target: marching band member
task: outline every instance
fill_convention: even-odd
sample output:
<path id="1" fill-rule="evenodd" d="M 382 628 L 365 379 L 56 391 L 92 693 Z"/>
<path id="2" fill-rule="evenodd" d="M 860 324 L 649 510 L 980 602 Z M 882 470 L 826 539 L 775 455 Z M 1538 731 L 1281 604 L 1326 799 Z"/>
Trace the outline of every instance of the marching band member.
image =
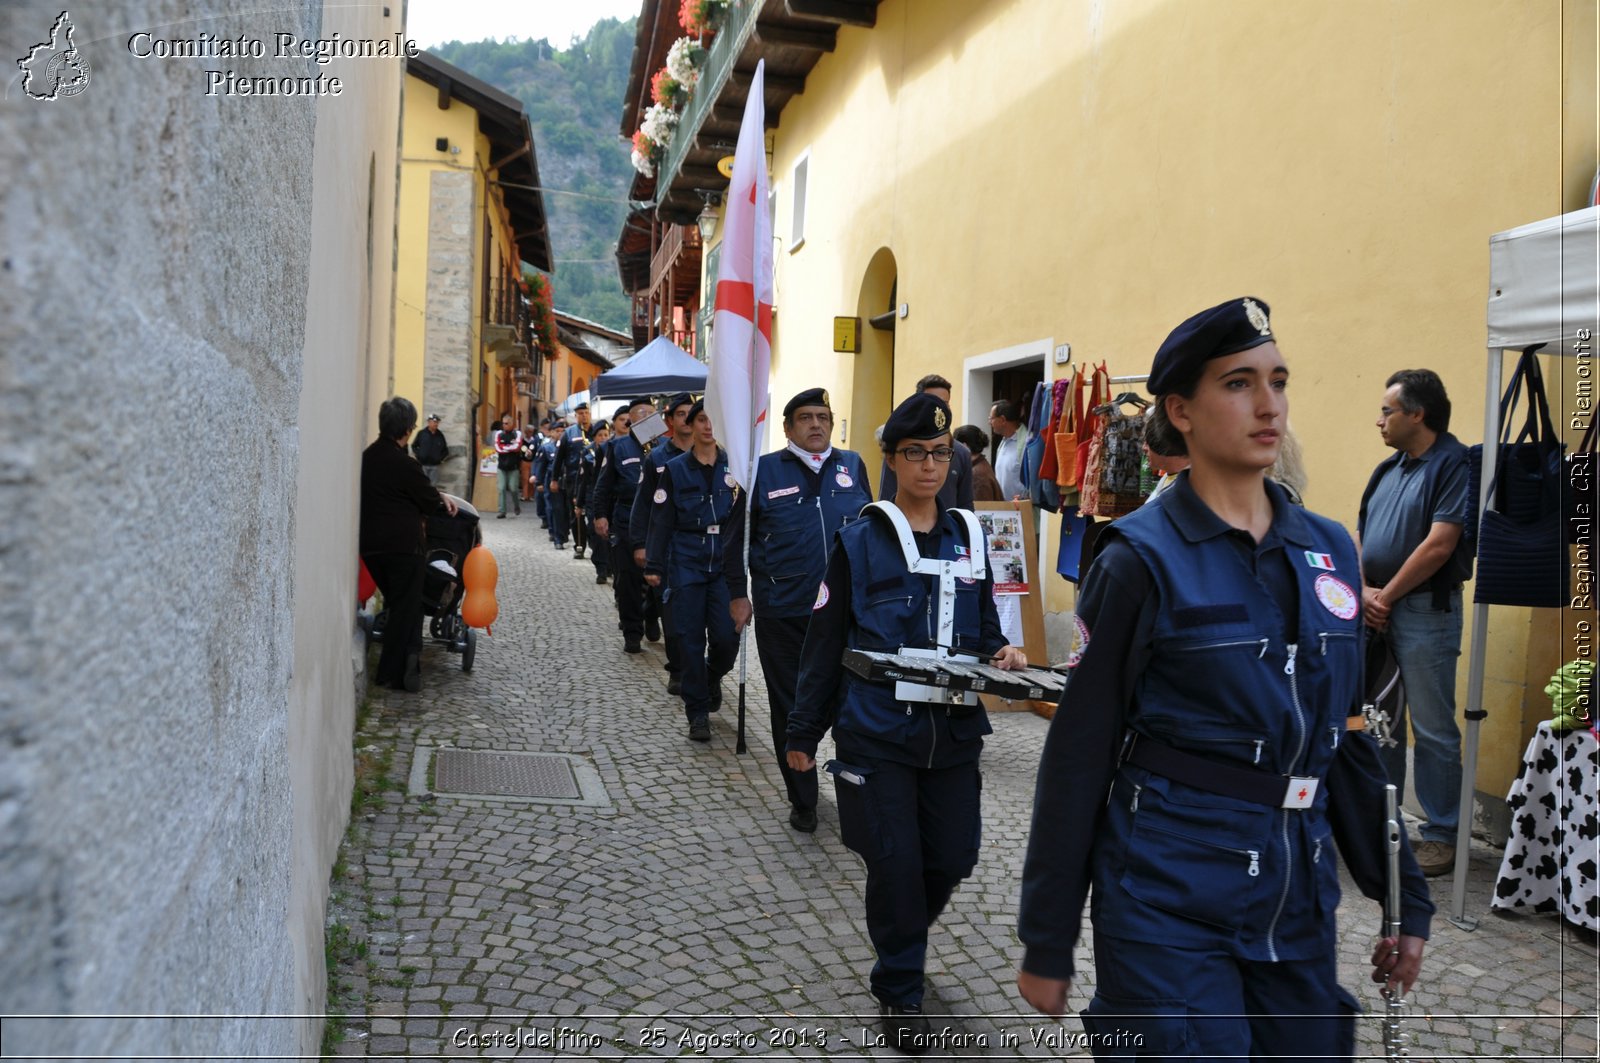
<path id="1" fill-rule="evenodd" d="M 1082 1018 L 1099 1057 L 1137 1043 L 1149 1057 L 1261 1058 L 1352 1057 L 1358 1004 L 1337 982 L 1335 915 L 1340 893 L 1335 846 L 1367 897 L 1384 897 L 1384 774 L 1371 736 L 1346 729 L 1362 698 L 1359 566 L 1351 538 L 1339 524 L 1296 507 L 1267 474 L 1279 452 L 1287 414 L 1287 367 L 1272 334 L 1265 302 L 1242 297 L 1209 309 L 1180 324 L 1158 349 L 1149 379 L 1158 452 L 1187 454 L 1192 463 L 1158 501 L 1108 526 L 1103 550 L 1084 578 L 1074 622 L 1073 673 L 1044 745 L 1022 887 L 1018 934 L 1026 948 L 1018 978 L 1019 992 L 1037 1010 L 1056 1017 L 1064 1011 L 1085 896 L 1093 884 L 1095 994 Z M 1372 978 L 1408 990 L 1417 976 L 1433 905 L 1409 847 L 1402 851 L 1403 912 L 1400 936 L 1379 941 Z"/>
<path id="2" fill-rule="evenodd" d="M 788 726 L 787 762 L 796 773 L 812 770 L 819 741 L 831 723 L 838 757 L 827 768 L 834 775 L 842 841 L 866 861 L 866 923 L 878 957 L 870 977 L 888 1038 L 901 1051 L 919 1055 L 931 1046 L 922 1007 L 927 932 L 977 861 L 980 831 L 978 756 L 991 726 L 975 697 L 952 699 L 928 686 L 910 690 L 862 681 L 841 665 L 844 650 L 956 652 L 990 658 L 1003 670 L 1027 667 L 1023 651 L 1005 643 L 994 605 L 984 537 L 972 513 L 944 507 L 937 498 L 954 456 L 949 405 L 934 395 L 919 393 L 900 403 L 884 427 L 881 446 L 899 485 L 895 503 L 877 503 L 837 533 L 803 648 L 795 704 Z"/>

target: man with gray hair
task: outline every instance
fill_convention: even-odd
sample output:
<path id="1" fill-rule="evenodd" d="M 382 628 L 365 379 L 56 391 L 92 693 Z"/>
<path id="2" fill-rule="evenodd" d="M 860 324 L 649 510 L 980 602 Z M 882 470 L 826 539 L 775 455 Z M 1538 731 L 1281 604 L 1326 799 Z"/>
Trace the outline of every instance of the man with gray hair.
<path id="1" fill-rule="evenodd" d="M 1363 584 L 1363 610 L 1368 627 L 1387 636 L 1401 673 L 1406 699 L 1390 729 L 1398 743 L 1383 750 L 1388 778 L 1403 794 L 1407 772 L 1406 751 L 1407 710 L 1415 740 L 1415 796 L 1426 818 L 1414 855 L 1425 875 L 1442 875 L 1454 865 L 1461 779 L 1460 736 L 1456 718 L 1455 685 L 1462 630 L 1462 582 L 1470 575 L 1471 551 L 1462 541 L 1468 506 L 1467 448 L 1448 432 L 1452 404 L 1437 373 L 1423 369 L 1398 371 L 1387 380 L 1377 425 L 1385 444 L 1397 451 L 1377 466 L 1362 496 L 1357 525 Z"/>

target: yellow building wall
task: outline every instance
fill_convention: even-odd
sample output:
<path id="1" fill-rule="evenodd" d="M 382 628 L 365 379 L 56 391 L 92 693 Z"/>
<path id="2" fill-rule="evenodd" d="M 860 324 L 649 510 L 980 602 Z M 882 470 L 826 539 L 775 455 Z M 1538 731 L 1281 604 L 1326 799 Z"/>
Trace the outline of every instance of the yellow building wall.
<path id="1" fill-rule="evenodd" d="M 964 0 L 884 0 L 872 30 L 845 27 L 784 111 L 774 141 L 777 314 L 772 389 L 775 404 L 807 386 L 828 386 L 837 412 L 851 411 L 841 443 L 870 457 L 887 402 L 854 404 L 856 380 L 873 376 L 872 355 L 832 354 L 831 317 L 883 310 L 861 304 L 870 276 L 892 254 L 903 317 L 893 338 L 893 397 L 903 397 L 921 374 L 937 371 L 953 380 L 958 421 L 967 420 L 963 360 L 1014 345 L 1071 343 L 1075 361 L 1106 360 L 1113 374 L 1145 373 L 1162 337 L 1185 316 L 1234 295 L 1254 294 L 1271 303 L 1275 330 L 1293 371 L 1292 421 L 1306 448 L 1310 506 L 1353 527 L 1362 486 L 1386 451 L 1373 424 L 1386 375 L 1406 366 L 1437 369 L 1455 399 L 1454 431 L 1468 443 L 1482 438 L 1487 240 L 1492 233 L 1580 206 L 1596 164 L 1593 5 L 1543 0 L 1354 0 L 1344 3 L 1033 0 L 981 5 Z M 1551 618 L 1497 608 L 1492 621 L 1480 790 L 1504 793 L 1531 725 L 1547 712 L 1539 689 L 1559 653 Z M 791 247 L 791 168 L 809 152 L 805 244 Z M 1049 575 L 1048 612 L 1071 609 L 1071 586 Z M 1055 522 L 1046 522 L 1044 571 L 1053 572 Z"/>
<path id="2" fill-rule="evenodd" d="M 420 405 L 423 401 L 423 376 L 429 218 L 429 175 L 434 171 L 472 167 L 472 158 L 465 149 L 460 156 L 437 152 L 434 140 L 446 136 L 453 145 L 474 146 L 478 140 L 476 111 L 455 100 L 447 110 L 437 108 L 438 88 L 421 79 L 408 74 L 404 80 L 396 276 L 396 299 L 393 372 L 389 393 L 401 395 Z"/>
<path id="3" fill-rule="evenodd" d="M 402 395 L 423 406 L 430 211 L 430 173 L 442 170 L 470 171 L 474 181 L 474 201 L 481 209 L 469 222 L 473 246 L 472 260 L 469 364 L 462 367 L 475 393 L 481 389 L 477 428 L 480 436 L 497 423 L 499 413 L 517 407 L 512 371 L 500 367 L 494 354 L 486 350 L 482 333 L 485 295 L 483 233 L 485 215 L 489 222 L 489 260 L 495 283 L 503 266 L 520 278 L 521 268 L 502 197 L 491 183 L 499 173 L 488 168 L 494 154 L 488 137 L 479 130 L 477 110 L 453 98 L 447 110 L 438 108 L 438 87 L 410 74 L 405 78 L 399 202 L 399 250 L 396 269 L 395 354 L 390 393 Z M 475 504 L 493 495 L 494 479 L 477 476 L 471 493 Z M 434 142 L 441 136 L 462 150 L 456 154 L 438 152 Z M 452 441 L 465 445 L 470 439 L 465 425 L 452 431 Z"/>

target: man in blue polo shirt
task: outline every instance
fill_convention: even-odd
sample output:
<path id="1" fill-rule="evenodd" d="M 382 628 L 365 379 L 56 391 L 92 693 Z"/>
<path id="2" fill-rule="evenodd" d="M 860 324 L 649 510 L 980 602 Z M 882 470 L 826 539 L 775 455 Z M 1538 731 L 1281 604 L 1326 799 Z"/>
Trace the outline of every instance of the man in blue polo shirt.
<path id="1" fill-rule="evenodd" d="M 1403 793 L 1407 771 L 1405 739 L 1408 709 L 1415 742 L 1415 795 L 1427 820 L 1414 854 L 1425 875 L 1441 875 L 1454 866 L 1461 778 L 1460 735 L 1456 719 L 1455 684 L 1462 629 L 1462 581 L 1470 574 L 1471 552 L 1461 539 L 1468 509 L 1467 448 L 1448 432 L 1451 404 L 1439 375 L 1426 369 L 1400 371 L 1388 378 L 1377 425 L 1385 443 L 1398 452 L 1379 464 L 1363 494 L 1357 526 L 1363 577 L 1363 609 L 1368 627 L 1387 634 L 1403 679 L 1406 704 L 1399 711 L 1391 732 L 1398 743 L 1383 750 L 1388 777 Z"/>

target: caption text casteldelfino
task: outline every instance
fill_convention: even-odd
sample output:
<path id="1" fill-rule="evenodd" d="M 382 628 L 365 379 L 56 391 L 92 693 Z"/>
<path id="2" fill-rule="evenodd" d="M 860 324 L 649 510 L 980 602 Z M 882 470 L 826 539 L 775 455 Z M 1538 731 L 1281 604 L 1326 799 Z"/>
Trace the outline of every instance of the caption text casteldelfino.
<path id="1" fill-rule="evenodd" d="M 400 33 L 377 39 L 348 38 L 336 33 L 327 38 L 307 38 L 285 32 L 271 34 L 269 38 L 225 37 L 204 32 L 189 38 L 158 38 L 146 30 L 132 34 L 127 41 L 128 52 L 138 59 L 253 59 L 310 60 L 323 67 L 336 58 L 367 59 L 392 59 L 413 58 L 420 54 L 420 46 Z M 342 79 L 319 72 L 314 76 L 241 76 L 233 70 L 204 70 L 207 96 L 260 96 L 341 95 L 343 88 Z"/>

